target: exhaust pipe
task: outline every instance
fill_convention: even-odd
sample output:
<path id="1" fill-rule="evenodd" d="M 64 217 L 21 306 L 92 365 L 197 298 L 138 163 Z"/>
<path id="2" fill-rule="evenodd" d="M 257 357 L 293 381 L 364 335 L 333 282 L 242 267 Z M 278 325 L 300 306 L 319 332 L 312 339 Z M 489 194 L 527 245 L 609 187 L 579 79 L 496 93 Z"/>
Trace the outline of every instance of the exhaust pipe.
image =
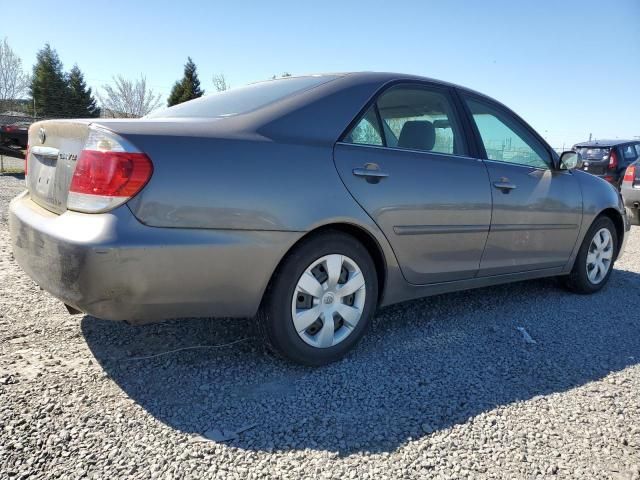
<path id="1" fill-rule="evenodd" d="M 83 312 L 65 303 L 66 304 L 64 304 L 69 314 L 73 315 L 82 314 Z"/>

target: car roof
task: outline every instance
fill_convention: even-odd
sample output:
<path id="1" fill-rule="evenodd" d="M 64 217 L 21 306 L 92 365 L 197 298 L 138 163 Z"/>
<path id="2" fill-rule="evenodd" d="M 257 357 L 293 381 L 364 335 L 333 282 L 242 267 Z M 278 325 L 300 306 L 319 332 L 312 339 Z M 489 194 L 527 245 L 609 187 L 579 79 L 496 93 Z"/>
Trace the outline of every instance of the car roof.
<path id="1" fill-rule="evenodd" d="M 573 146 L 578 147 L 607 147 L 616 146 L 629 143 L 636 143 L 640 140 L 621 139 L 609 140 L 604 139 L 602 140 L 596 140 L 577 143 Z"/>
<path id="2" fill-rule="evenodd" d="M 447 82 L 423 76 L 402 73 L 365 71 L 355 72 L 327 72 L 304 75 L 299 75 L 300 77 L 311 76 L 326 76 L 334 79 L 311 89 L 283 100 L 273 105 L 274 118 L 280 117 L 280 111 L 286 110 L 287 107 L 281 108 L 287 102 L 298 103 L 302 108 L 298 109 L 301 115 L 308 114 L 312 109 L 316 109 L 313 115 L 325 115 L 328 108 L 339 109 L 344 106 L 348 108 L 348 121 L 344 122 L 344 117 L 340 121 L 340 133 L 333 132 L 325 137 L 338 138 L 353 120 L 358 111 L 366 105 L 381 88 L 391 84 L 418 82 L 424 82 L 449 88 L 454 88 L 477 96 L 486 98 L 495 104 L 500 105 L 510 111 L 507 107 L 491 97 L 464 87 Z M 299 130 L 304 117 L 300 117 L 298 121 L 279 128 L 281 132 L 290 132 L 294 127 Z M 310 124 L 313 128 L 313 135 L 320 135 L 319 126 L 322 122 L 317 121 Z M 327 101 L 328 96 L 341 97 L 339 103 L 332 106 Z M 271 81 L 286 81 L 288 77 L 283 77 Z M 308 108 L 312 102 L 316 102 L 314 107 Z M 268 106 L 263 110 L 269 110 Z"/>
<path id="3" fill-rule="evenodd" d="M 469 92 L 478 95 L 489 98 L 487 95 L 464 86 L 441 80 L 429 77 L 411 74 L 392 72 L 356 71 L 358 72 L 345 72 L 320 74 L 323 75 L 333 75 L 355 77 L 364 80 L 376 80 L 382 83 L 386 83 L 392 81 L 400 81 L 404 80 L 411 81 L 426 81 L 432 83 L 455 88 Z M 496 101 L 495 99 L 491 98 L 491 100 Z"/>
<path id="4" fill-rule="evenodd" d="M 405 82 L 423 82 L 456 89 L 488 100 L 494 104 L 500 105 L 519 119 L 520 117 L 499 101 L 474 90 L 447 82 L 423 76 L 389 72 L 372 72 L 330 72 L 296 75 L 296 77 L 321 76 L 332 77 L 329 81 L 285 97 L 243 114 L 228 117 L 221 121 L 215 123 L 216 128 L 211 128 L 211 122 L 202 123 L 196 134 L 204 136 L 219 136 L 250 135 L 257 134 L 259 138 L 280 139 L 284 141 L 292 141 L 295 132 L 296 141 L 300 141 L 333 144 L 345 131 L 354 119 L 381 88 L 387 85 Z M 96 119 L 94 123 L 122 134 L 134 134 L 138 135 L 156 132 L 165 132 L 169 129 L 174 133 L 180 129 L 195 135 L 196 119 L 182 119 L 169 116 L 165 118 L 154 118 L 150 120 Z M 275 82 L 286 81 L 292 77 L 287 77 L 265 80 Z M 542 143 L 548 145 L 541 136 L 537 135 Z M 552 155 L 557 155 L 551 148 Z M 524 120 L 520 119 L 523 123 L 528 126 Z M 313 118 L 312 122 L 307 120 Z"/>
<path id="5" fill-rule="evenodd" d="M 494 102 L 501 103 L 485 94 L 464 86 L 441 80 L 429 77 L 411 74 L 392 72 L 362 71 L 352 71 L 350 72 L 331 72 L 313 73 L 283 77 L 260 81 L 284 80 L 288 78 L 316 76 L 320 77 L 325 76 L 348 78 L 351 80 L 372 81 L 378 82 L 382 85 L 389 82 L 415 81 L 425 81 L 431 83 L 454 88 L 488 98 Z"/>
<path id="6" fill-rule="evenodd" d="M 392 83 L 413 82 L 424 82 L 450 88 L 454 88 L 462 93 L 466 93 L 477 97 L 487 99 L 491 104 L 501 106 L 521 121 L 534 132 L 542 143 L 548 146 L 548 144 L 525 120 L 503 103 L 485 94 L 466 87 L 429 77 L 411 74 L 388 72 L 361 71 L 356 72 L 327 72 L 304 75 L 299 76 L 333 76 L 336 81 L 331 81 L 303 93 L 299 97 L 302 105 L 307 102 L 309 97 L 313 97 L 315 91 L 324 96 L 323 92 L 339 90 L 350 93 L 342 99 L 343 103 L 359 104 L 361 109 L 381 87 Z M 289 132 L 294 124 L 299 130 L 301 119 L 297 123 L 293 123 L 282 129 Z M 367 91 L 367 95 L 362 97 L 352 92 L 358 92 L 358 90 Z M 318 134 L 318 122 L 313 123 L 314 134 Z M 549 151 L 554 155 L 557 155 L 555 151 L 549 147 Z M 348 126 L 348 122 L 342 128 L 342 132 Z M 325 105 L 324 99 L 321 99 L 320 104 Z M 303 99 L 305 93 L 309 96 Z M 354 119 L 352 116 L 349 122 Z M 286 80 L 287 77 L 281 79 Z"/>

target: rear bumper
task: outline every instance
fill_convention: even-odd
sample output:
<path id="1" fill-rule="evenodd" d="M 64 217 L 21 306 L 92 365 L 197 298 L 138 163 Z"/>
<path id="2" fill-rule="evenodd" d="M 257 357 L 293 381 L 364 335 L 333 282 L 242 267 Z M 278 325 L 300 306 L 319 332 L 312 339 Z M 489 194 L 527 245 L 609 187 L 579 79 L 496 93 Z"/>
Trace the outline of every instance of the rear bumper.
<path id="1" fill-rule="evenodd" d="M 621 190 L 621 194 L 623 198 L 625 206 L 628 207 L 633 207 L 640 202 L 640 188 L 636 187 L 636 188 L 625 185 L 624 184 Z"/>
<path id="2" fill-rule="evenodd" d="M 33 203 L 26 192 L 11 201 L 9 216 L 11 239 L 14 255 L 21 267 L 44 289 L 64 302 L 81 311 L 100 318 L 140 323 L 171 318 L 190 317 L 249 317 L 255 315 L 271 274 L 286 251 L 303 234 L 296 232 L 233 231 L 147 227 L 140 223 L 125 205 L 105 214 L 85 214 L 67 211 L 61 215 L 54 214 Z"/>
<path id="3" fill-rule="evenodd" d="M 640 225 L 640 188 L 635 188 L 625 185 L 622 186 L 621 193 L 630 223 L 633 225 Z"/>

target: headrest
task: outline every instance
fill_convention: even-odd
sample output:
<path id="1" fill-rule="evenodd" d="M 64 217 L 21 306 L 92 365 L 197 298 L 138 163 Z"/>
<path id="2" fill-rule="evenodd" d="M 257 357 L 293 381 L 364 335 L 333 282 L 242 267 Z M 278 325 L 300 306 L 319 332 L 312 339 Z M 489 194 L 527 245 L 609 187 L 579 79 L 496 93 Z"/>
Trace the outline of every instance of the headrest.
<path id="1" fill-rule="evenodd" d="M 397 147 L 421 150 L 432 150 L 435 143 L 435 129 L 431 121 L 408 121 L 403 125 L 398 142 Z"/>

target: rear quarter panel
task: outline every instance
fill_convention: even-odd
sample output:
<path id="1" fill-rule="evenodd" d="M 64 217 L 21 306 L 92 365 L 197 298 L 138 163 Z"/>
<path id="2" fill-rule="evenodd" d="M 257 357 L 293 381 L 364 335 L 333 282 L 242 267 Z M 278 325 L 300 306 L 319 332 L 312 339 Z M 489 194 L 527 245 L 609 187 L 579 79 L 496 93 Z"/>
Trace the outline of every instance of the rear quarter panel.
<path id="1" fill-rule="evenodd" d="M 154 172 L 151 180 L 141 193 L 128 203 L 136 217 L 146 225 L 160 227 L 288 231 L 306 231 L 328 219 L 350 218 L 354 217 L 366 220 L 361 209 L 353 200 L 342 183 L 333 165 L 331 147 L 275 143 L 264 140 L 247 140 L 176 137 L 129 138 L 149 155 L 154 165 Z"/>
<path id="2" fill-rule="evenodd" d="M 384 304 L 396 297 L 396 291 L 405 283 L 393 251 L 386 238 L 366 212 L 357 204 L 342 182 L 334 165 L 332 145 L 312 144 L 278 143 L 262 139 L 235 139 L 168 137 L 127 137 L 149 155 L 154 164 L 154 173 L 150 182 L 128 205 L 138 220 L 149 226 L 158 227 L 276 232 L 285 231 L 306 233 L 327 225 L 346 224 L 355 226 L 366 232 L 376 241 L 384 258 L 386 279 L 380 304 Z"/>
<path id="3" fill-rule="evenodd" d="M 375 91 L 390 77 L 387 73 L 363 79 L 350 76 L 254 112 L 222 119 L 159 119 L 139 121 L 98 121 L 105 127 L 123 136 L 151 158 L 154 165 L 152 178 L 142 191 L 126 204 L 141 223 L 156 227 L 265 232 L 301 232 L 302 236 L 320 227 L 338 224 L 349 224 L 367 232 L 377 243 L 384 258 L 387 281 L 383 290 L 383 304 L 391 286 L 398 288 L 404 283 L 394 254 L 385 237 L 365 211 L 357 204 L 343 184 L 333 164 L 333 145 L 340 134 Z"/>

